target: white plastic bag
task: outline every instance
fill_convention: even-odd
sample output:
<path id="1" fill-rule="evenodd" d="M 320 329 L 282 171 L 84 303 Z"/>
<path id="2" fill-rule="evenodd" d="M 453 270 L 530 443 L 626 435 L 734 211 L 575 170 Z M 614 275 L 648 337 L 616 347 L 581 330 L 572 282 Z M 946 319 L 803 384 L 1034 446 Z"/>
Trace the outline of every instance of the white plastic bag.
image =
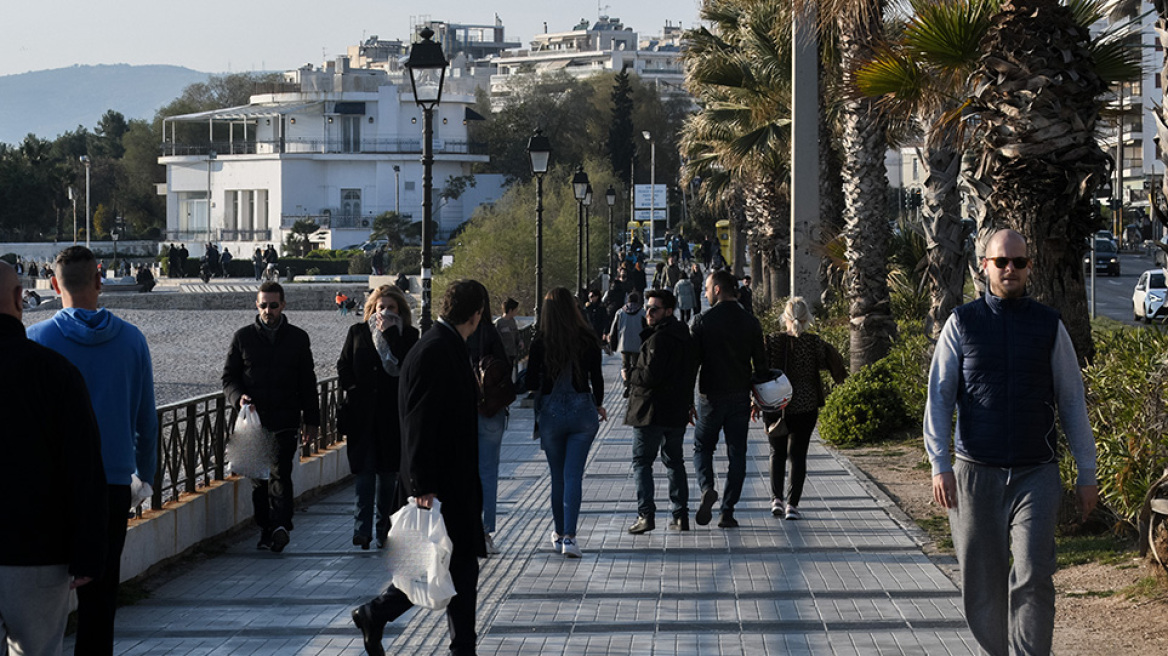
<path id="1" fill-rule="evenodd" d="M 387 538 L 387 558 L 392 577 L 392 584 L 407 595 L 411 602 L 418 606 L 436 610 L 445 608 L 456 593 L 449 571 L 452 543 L 448 536 L 441 513 L 441 504 L 436 498 L 430 510 L 418 507 L 411 496 L 406 505 L 397 511 L 391 518 L 392 525 Z"/>
<path id="2" fill-rule="evenodd" d="M 277 449 L 274 435 L 262 427 L 258 413 L 252 404 L 244 404 L 237 417 L 234 430 L 225 448 L 225 456 L 230 466 L 231 473 L 255 479 L 267 479 L 277 457 Z"/>

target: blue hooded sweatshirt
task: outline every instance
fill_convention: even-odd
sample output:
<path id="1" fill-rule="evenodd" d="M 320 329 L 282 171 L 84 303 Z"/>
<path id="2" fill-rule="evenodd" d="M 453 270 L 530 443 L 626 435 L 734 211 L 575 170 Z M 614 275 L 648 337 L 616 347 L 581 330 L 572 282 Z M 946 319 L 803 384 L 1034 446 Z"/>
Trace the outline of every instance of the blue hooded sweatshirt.
<path id="1" fill-rule="evenodd" d="M 51 318 L 27 328 L 28 338 L 63 355 L 80 370 L 86 382 L 101 434 L 103 460 L 107 483 L 111 485 L 129 485 L 134 472 L 145 482 L 153 484 L 157 465 L 158 422 L 156 410 L 151 357 L 146 339 L 136 327 L 103 309 L 94 311 L 76 308 L 64 308 Z M 74 399 L 63 399 L 68 404 Z"/>

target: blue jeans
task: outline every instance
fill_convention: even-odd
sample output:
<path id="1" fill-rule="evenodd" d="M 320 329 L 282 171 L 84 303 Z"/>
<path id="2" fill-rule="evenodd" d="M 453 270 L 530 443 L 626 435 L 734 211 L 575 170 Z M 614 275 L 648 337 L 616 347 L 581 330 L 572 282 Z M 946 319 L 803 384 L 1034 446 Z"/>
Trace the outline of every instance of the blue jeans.
<path id="1" fill-rule="evenodd" d="M 576 536 L 578 518 L 582 495 L 582 478 L 588 454 L 599 428 L 597 409 L 591 393 L 553 393 L 540 399 L 539 422 L 541 446 L 549 464 L 552 485 L 551 502 L 556 534 Z"/>
<path id="2" fill-rule="evenodd" d="M 633 428 L 633 466 L 639 515 L 652 517 L 657 509 L 654 499 L 653 465 L 659 449 L 667 472 L 669 487 L 669 495 L 672 505 L 672 516 L 678 518 L 688 514 L 688 482 L 683 453 L 683 442 L 685 427 L 671 428 L 652 425 Z"/>
<path id="3" fill-rule="evenodd" d="M 483 523 L 485 532 L 493 533 L 496 528 L 498 474 L 501 446 L 506 423 L 507 411 L 503 408 L 493 417 L 478 416 L 478 431 L 479 473 L 482 487 Z"/>
<path id="4" fill-rule="evenodd" d="M 396 510 L 393 506 L 394 491 L 398 476 L 397 472 L 376 471 L 372 467 L 368 467 L 361 472 L 355 475 L 355 485 L 356 497 L 354 511 L 354 535 L 372 539 L 376 527 L 376 539 L 383 542 L 389 530 L 389 518 Z M 376 522 L 374 525 L 374 512 L 376 508 Z"/>
<path id="5" fill-rule="evenodd" d="M 694 466 L 700 490 L 716 490 L 716 479 L 713 466 L 713 456 L 720 432 L 724 432 L 729 465 L 721 507 L 722 511 L 732 510 L 740 498 L 746 470 L 747 436 L 750 417 L 750 398 L 747 392 L 714 396 L 698 395 L 698 416 L 694 436 Z"/>

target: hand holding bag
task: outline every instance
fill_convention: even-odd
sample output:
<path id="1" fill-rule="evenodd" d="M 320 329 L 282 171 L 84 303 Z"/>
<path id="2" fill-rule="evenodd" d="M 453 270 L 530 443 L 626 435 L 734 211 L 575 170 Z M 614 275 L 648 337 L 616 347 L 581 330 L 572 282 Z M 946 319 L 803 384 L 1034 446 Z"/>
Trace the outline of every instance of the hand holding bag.
<path id="1" fill-rule="evenodd" d="M 387 540 L 387 557 L 393 585 L 406 594 L 414 605 L 436 610 L 445 608 L 456 593 L 449 570 L 452 547 L 441 512 L 441 504 L 436 498 L 429 510 L 417 506 L 414 497 L 410 497 L 407 503 L 391 517 L 391 527 Z"/>
<path id="2" fill-rule="evenodd" d="M 236 420 L 234 430 L 225 448 L 225 457 L 230 465 L 231 473 L 255 479 L 267 479 L 277 458 L 277 447 L 274 434 L 266 429 L 261 424 L 259 415 L 252 404 L 245 404 L 241 409 Z"/>

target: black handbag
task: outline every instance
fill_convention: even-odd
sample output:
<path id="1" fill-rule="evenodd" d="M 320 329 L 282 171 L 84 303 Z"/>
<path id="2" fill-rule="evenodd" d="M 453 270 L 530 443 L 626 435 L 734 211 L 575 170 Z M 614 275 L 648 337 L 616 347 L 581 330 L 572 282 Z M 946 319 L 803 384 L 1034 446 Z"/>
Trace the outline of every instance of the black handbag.
<path id="1" fill-rule="evenodd" d="M 763 418 L 767 435 L 771 438 L 779 438 L 786 437 L 790 432 L 785 416 L 785 410 L 775 413 L 764 413 Z"/>

